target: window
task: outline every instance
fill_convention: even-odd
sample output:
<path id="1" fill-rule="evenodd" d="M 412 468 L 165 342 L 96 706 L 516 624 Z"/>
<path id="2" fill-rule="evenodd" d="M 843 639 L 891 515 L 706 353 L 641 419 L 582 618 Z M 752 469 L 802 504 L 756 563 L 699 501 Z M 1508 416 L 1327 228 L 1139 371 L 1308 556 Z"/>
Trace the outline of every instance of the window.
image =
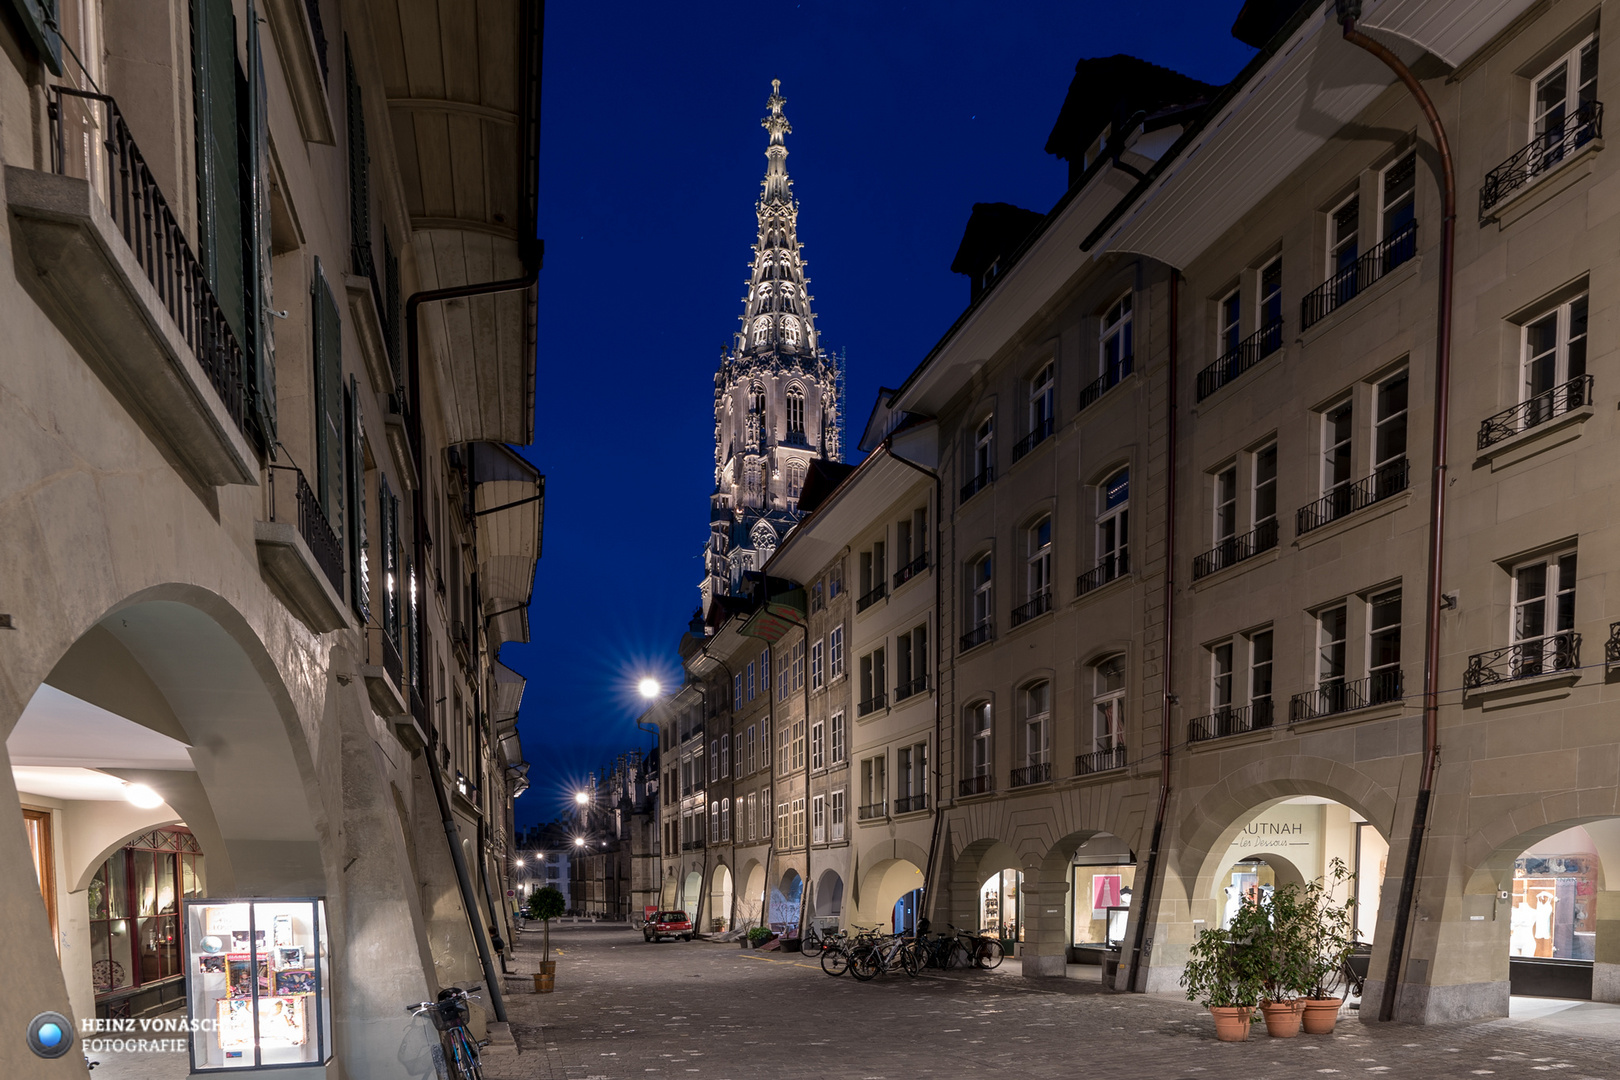
<path id="1" fill-rule="evenodd" d="M 792 834 L 789 815 L 790 803 L 785 801 L 777 804 L 777 837 L 781 842 L 781 846 L 785 848 L 792 846 Z"/>
<path id="2" fill-rule="evenodd" d="M 1574 652 L 1571 641 L 1564 636 L 1573 631 L 1577 558 L 1573 550 L 1517 565 L 1513 571 L 1513 644 L 1519 646 L 1515 678 L 1568 668 L 1574 665 Z"/>
<path id="3" fill-rule="evenodd" d="M 1585 144 L 1595 136 L 1596 83 L 1598 60 L 1598 43 L 1594 34 L 1554 62 L 1533 80 L 1530 124 L 1534 143 L 1539 143 L 1542 148 L 1540 168 L 1542 172 L 1559 161 L 1571 150 Z M 1578 125 L 1573 143 L 1566 141 L 1566 131 L 1572 119 Z"/>
<path id="4" fill-rule="evenodd" d="M 992 556 L 987 553 L 973 563 L 971 573 L 971 610 L 970 614 L 971 628 L 989 627 L 993 614 L 993 597 L 992 593 L 993 577 Z"/>
<path id="5" fill-rule="evenodd" d="M 1027 765 L 1033 767 L 1049 763 L 1050 739 L 1050 683 L 1043 680 L 1024 689 L 1024 756 Z"/>
<path id="6" fill-rule="evenodd" d="M 756 504 L 762 495 L 761 482 L 761 474 L 760 465 L 750 462 L 745 469 L 745 486 L 747 499 Z"/>
<path id="7" fill-rule="evenodd" d="M 752 774 L 756 769 L 756 725 L 749 725 L 746 730 L 746 755 L 742 775 Z"/>
<path id="8" fill-rule="evenodd" d="M 896 576 L 897 585 L 908 579 L 922 568 L 927 553 L 927 508 L 923 507 L 914 510 L 910 518 L 899 521 L 896 526 L 897 554 L 900 566 Z"/>
<path id="9" fill-rule="evenodd" d="M 1217 544 L 1235 537 L 1237 520 L 1237 466 L 1233 465 L 1220 470 L 1214 477 L 1214 539 Z"/>
<path id="10" fill-rule="evenodd" d="M 1104 481 L 1099 491 L 1098 544 L 1098 562 L 1104 581 L 1110 580 L 1129 571 L 1128 543 L 1129 539 L 1129 469 L 1121 469 Z"/>
<path id="11" fill-rule="evenodd" d="M 1122 378 L 1132 370 L 1133 354 L 1132 295 L 1128 292 L 1108 310 L 1103 317 L 1100 334 L 1100 363 L 1102 376 L 1113 376 L 1112 382 Z"/>
<path id="12" fill-rule="evenodd" d="M 844 629 L 841 624 L 830 631 L 828 642 L 829 668 L 829 681 L 833 681 L 842 677 L 845 672 L 844 645 L 843 641 Z"/>
<path id="13" fill-rule="evenodd" d="M 778 657 L 777 681 L 778 700 L 785 702 L 788 698 L 790 691 L 789 669 L 790 655 L 785 653 Z"/>
<path id="14" fill-rule="evenodd" d="M 791 837 L 789 846 L 795 848 L 801 848 L 806 846 L 805 798 L 801 797 L 791 801 L 790 812 Z"/>
<path id="15" fill-rule="evenodd" d="M 843 789 L 839 789 L 830 793 L 831 841 L 836 842 L 841 841 L 845 838 L 846 804 L 847 792 Z"/>
<path id="16" fill-rule="evenodd" d="M 1334 495 L 1342 491 L 1348 496 L 1352 466 L 1351 442 L 1352 436 L 1352 402 L 1348 399 L 1322 412 L 1322 458 L 1321 489 L 1324 495 Z"/>
<path id="17" fill-rule="evenodd" d="M 1369 704 L 1377 704 L 1397 700 L 1402 696 L 1401 662 L 1401 590 L 1393 589 L 1373 596 L 1370 600 L 1369 637 Z"/>
<path id="18" fill-rule="evenodd" d="M 1252 513 L 1253 525 L 1257 530 L 1269 523 L 1274 543 L 1277 502 L 1276 488 L 1278 460 L 1276 443 L 1272 442 L 1254 452 L 1253 466 Z"/>
<path id="19" fill-rule="evenodd" d="M 984 786 L 971 786 L 970 793 L 989 790 L 988 782 L 993 766 L 992 704 L 985 701 L 969 706 L 966 715 L 966 739 L 968 746 L 966 761 L 968 780 L 983 779 Z"/>
<path id="20" fill-rule="evenodd" d="M 753 340 L 755 345 L 764 344 L 768 339 L 770 331 L 770 317 L 766 315 L 760 315 L 753 322 Z"/>
<path id="21" fill-rule="evenodd" d="M 720 801 L 720 842 L 729 842 L 731 838 L 731 800 L 727 798 Z"/>
<path id="22" fill-rule="evenodd" d="M 1026 574 L 1027 596 L 1033 599 L 1044 596 L 1050 587 L 1052 519 L 1048 516 L 1041 519 L 1026 531 Z"/>
<path id="23" fill-rule="evenodd" d="M 759 835 L 758 792 L 753 792 L 748 794 L 745 801 L 744 816 L 746 823 L 748 841 L 755 841 Z"/>
<path id="24" fill-rule="evenodd" d="M 834 562 L 829 569 L 827 578 L 828 586 L 827 596 L 829 601 L 835 598 L 842 593 L 842 559 Z"/>
<path id="25" fill-rule="evenodd" d="M 769 811 L 771 806 L 771 788 L 767 787 L 762 790 L 759 801 L 761 812 L 760 816 L 761 826 L 761 837 L 768 840 L 771 835 L 771 820 Z"/>
<path id="26" fill-rule="evenodd" d="M 1232 642 L 1223 642 L 1211 648 L 1212 670 L 1212 703 L 1215 713 L 1220 714 L 1230 710 L 1233 703 L 1233 670 L 1234 648 Z"/>
<path id="27" fill-rule="evenodd" d="M 985 418 L 976 428 L 973 452 L 973 466 L 971 471 L 975 477 L 987 481 L 992 477 L 994 460 L 993 453 L 994 415 Z"/>
<path id="28" fill-rule="evenodd" d="M 1374 476 L 1381 493 L 1386 486 L 1391 492 L 1406 488 L 1406 463 L 1409 378 L 1407 369 L 1403 369 L 1376 384 L 1375 393 Z"/>
<path id="29" fill-rule="evenodd" d="M 1342 711 L 1345 707 L 1345 678 L 1347 619 L 1347 607 L 1341 604 L 1321 611 L 1317 616 L 1317 690 L 1331 711 Z"/>
<path id="30" fill-rule="evenodd" d="M 1588 404 L 1585 384 L 1588 296 L 1583 294 L 1530 323 L 1524 329 L 1521 400 L 1531 403 L 1525 411 L 1523 427 L 1528 428 L 1569 410 Z"/>
<path id="31" fill-rule="evenodd" d="M 768 690 L 770 685 L 770 652 L 767 647 L 760 653 L 759 664 L 760 688 L 762 693 Z"/>
<path id="32" fill-rule="evenodd" d="M 800 461 L 792 461 L 786 466 L 787 492 L 788 497 L 796 500 L 801 496 L 806 472 L 805 466 Z"/>
<path id="33" fill-rule="evenodd" d="M 810 657 L 810 673 L 811 687 L 812 691 L 822 689 L 825 684 L 824 655 L 824 643 L 819 640 L 811 644 Z"/>
<path id="34" fill-rule="evenodd" d="M 810 746 L 811 760 L 811 768 L 816 771 L 826 768 L 825 724 L 821 721 L 816 721 L 811 727 L 811 742 Z"/>
<path id="35" fill-rule="evenodd" d="M 1242 339 L 1241 328 L 1241 298 L 1239 290 L 1235 289 L 1220 300 L 1217 314 L 1218 331 L 1217 355 L 1223 356 L 1235 353 Z"/>
<path id="36" fill-rule="evenodd" d="M 818 844 L 826 842 L 826 815 L 825 796 L 819 794 L 812 797 L 811 819 L 812 841 Z"/>
<path id="37" fill-rule="evenodd" d="M 860 817 L 864 819 L 883 816 L 887 813 L 886 802 L 887 787 L 886 768 L 886 755 L 879 755 L 862 760 L 861 764 L 862 806 Z"/>
<path id="38" fill-rule="evenodd" d="M 1028 409 L 1030 440 L 1032 446 L 1053 431 L 1054 412 L 1054 383 L 1055 365 L 1048 361 L 1030 381 Z"/>
<path id="39" fill-rule="evenodd" d="M 802 638 L 795 642 L 790 651 L 790 670 L 792 691 L 796 692 L 804 689 L 805 643 Z"/>
<path id="40" fill-rule="evenodd" d="M 841 711 L 833 714 L 830 720 L 830 745 L 831 763 L 836 765 L 846 760 L 847 751 L 845 714 Z"/>
<path id="41" fill-rule="evenodd" d="M 1387 240 L 1415 221 L 1415 153 L 1409 153 L 1386 168 L 1382 174 L 1381 195 L 1382 238 Z"/>
<path id="42" fill-rule="evenodd" d="M 897 754 L 897 804 L 895 808 L 897 813 L 905 813 L 925 809 L 927 805 L 927 743 L 917 743 L 898 749 Z"/>
<path id="43" fill-rule="evenodd" d="M 1093 743 L 1095 752 L 1102 754 L 1124 749 L 1125 659 L 1121 654 L 1100 660 L 1093 668 Z"/>
<path id="44" fill-rule="evenodd" d="M 864 716 L 887 707 L 885 653 L 883 648 L 878 648 L 860 659 L 860 700 L 858 708 L 858 716 Z"/>
<path id="45" fill-rule="evenodd" d="M 1254 726 L 1259 727 L 1269 726 L 1273 716 L 1272 677 L 1274 644 L 1272 630 L 1266 629 L 1251 633 L 1248 637 L 1249 651 L 1249 698 L 1252 709 Z"/>
<path id="46" fill-rule="evenodd" d="M 796 317 L 789 315 L 782 318 L 782 336 L 787 345 L 796 346 L 799 342 L 800 332 L 799 323 Z"/>
<path id="47" fill-rule="evenodd" d="M 805 430 L 805 398 L 803 389 L 795 384 L 788 387 L 785 397 L 786 411 L 786 432 L 790 438 L 796 436 L 803 437 Z M 794 332 L 789 338 L 790 343 L 796 343 L 797 337 L 796 320 L 790 319 L 786 321 L 794 324 Z"/>
<path id="48" fill-rule="evenodd" d="M 1258 311 L 1260 328 L 1280 327 L 1282 322 L 1282 273 L 1281 258 L 1277 257 L 1266 264 L 1261 270 Z M 1262 342 L 1262 352 L 1268 354 L 1282 344 L 1279 332 L 1273 345 L 1273 335 L 1267 333 Z"/>
<path id="49" fill-rule="evenodd" d="M 39 810 L 23 807 L 22 812 L 36 879 L 46 911 L 53 942 L 60 957 L 61 944 L 56 897 L 56 868 L 52 828 L 52 813 L 48 810 Z"/>
<path id="50" fill-rule="evenodd" d="M 897 635 L 897 685 L 895 693 L 896 702 L 926 691 L 928 686 L 927 629 L 926 624 L 915 627 L 911 632 Z"/>
<path id="51" fill-rule="evenodd" d="M 778 730 L 778 756 L 777 773 L 781 776 L 787 776 L 792 770 L 791 754 L 791 738 L 789 726 L 785 724 Z"/>
<path id="52" fill-rule="evenodd" d="M 181 899 L 206 896 L 203 860 L 198 843 L 190 832 L 176 827 L 150 831 L 111 855 L 98 869 L 88 887 L 88 913 L 90 932 L 90 968 L 94 992 L 98 995 L 183 976 L 184 947 L 178 913 Z M 37 845 L 36 868 L 43 872 L 49 863 L 40 858 L 49 851 L 49 834 L 36 817 L 28 820 L 30 844 Z"/>
<path id="53" fill-rule="evenodd" d="M 806 724 L 802 718 L 794 721 L 791 726 L 792 736 L 791 742 L 792 754 L 792 768 L 796 771 L 801 771 L 805 768 L 806 736 Z"/>
<path id="54" fill-rule="evenodd" d="M 1329 276 L 1348 270 L 1353 267 L 1358 257 L 1359 196 L 1353 195 L 1332 210 L 1329 216 Z M 1354 295 L 1354 282 L 1350 281 L 1350 295 Z"/>
<path id="55" fill-rule="evenodd" d="M 723 734 L 720 739 L 719 772 L 721 778 L 729 777 L 730 773 L 731 742 L 729 734 Z"/>
<path id="56" fill-rule="evenodd" d="M 716 801 L 709 804 L 709 824 L 708 831 L 710 843 L 719 843 L 719 803 Z"/>
<path id="57" fill-rule="evenodd" d="M 708 760 L 708 779 L 712 783 L 719 779 L 719 742 L 717 739 L 710 742 Z"/>

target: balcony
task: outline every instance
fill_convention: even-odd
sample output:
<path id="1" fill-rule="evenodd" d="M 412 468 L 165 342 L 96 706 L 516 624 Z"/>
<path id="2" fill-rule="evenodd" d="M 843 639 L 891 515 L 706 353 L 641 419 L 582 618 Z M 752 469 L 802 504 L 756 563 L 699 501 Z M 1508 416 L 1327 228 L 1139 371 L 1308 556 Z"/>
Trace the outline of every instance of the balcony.
<path id="1" fill-rule="evenodd" d="M 1257 730 L 1270 729 L 1273 719 L 1273 701 L 1268 698 L 1263 698 L 1243 707 L 1223 707 L 1210 714 L 1190 720 L 1188 739 L 1190 743 L 1222 738 Z"/>
<path id="2" fill-rule="evenodd" d="M 895 801 L 894 813 L 898 815 L 926 810 L 928 806 L 928 797 L 925 793 L 911 796 L 899 798 Z"/>
<path id="3" fill-rule="evenodd" d="M 261 574 L 295 615 L 316 633 L 323 633 L 350 625 L 343 600 L 344 560 L 342 547 L 304 474 L 294 466 L 274 465 L 266 471 L 267 520 L 255 521 L 255 540 Z"/>
<path id="4" fill-rule="evenodd" d="M 1290 701 L 1290 723 L 1298 722 L 1348 712 L 1401 700 L 1403 695 L 1403 673 L 1398 669 L 1375 672 L 1365 679 L 1351 681 L 1339 680 L 1326 681 L 1313 690 L 1293 696 Z"/>
<path id="5" fill-rule="evenodd" d="M 989 773 L 965 778 L 959 782 L 959 797 L 967 797 L 992 792 L 994 788 L 993 778 Z"/>
<path id="6" fill-rule="evenodd" d="M 1078 408 L 1084 410 L 1133 372 L 1134 356 L 1126 356 L 1110 365 L 1106 371 L 1082 390 L 1079 397 Z"/>
<path id="7" fill-rule="evenodd" d="M 1409 482 L 1410 464 L 1408 458 L 1402 457 L 1381 466 L 1370 475 L 1357 482 L 1344 484 L 1334 489 L 1317 501 L 1299 509 L 1296 514 L 1296 534 L 1301 535 L 1346 516 L 1407 489 Z"/>
<path id="8" fill-rule="evenodd" d="M 970 479 L 960 490 L 959 501 L 965 502 L 981 490 L 988 486 L 994 480 L 994 472 L 993 468 L 988 467 Z"/>
<path id="9" fill-rule="evenodd" d="M 51 173 L 8 166 L 4 180 L 19 280 L 110 391 L 171 463 L 203 487 L 259 482 L 258 458 L 247 434 L 252 393 L 250 365 L 177 221 L 111 97 L 58 86 L 50 88 Z M 74 153 L 68 155 L 66 129 L 72 126 Z M 254 427 L 254 441 L 263 442 L 262 432 Z"/>
<path id="10" fill-rule="evenodd" d="M 894 699 L 896 703 L 927 691 L 929 687 L 929 681 L 927 675 L 922 675 L 906 683 L 898 685 L 894 693 Z"/>
<path id="11" fill-rule="evenodd" d="M 701 839 L 683 841 L 682 850 L 687 852 L 704 850 L 706 846 L 706 841 Z"/>
<path id="12" fill-rule="evenodd" d="M 1128 551 L 1124 550 L 1105 556 L 1092 570 L 1077 577 L 1076 596 L 1082 596 L 1129 573 L 1129 564 Z"/>
<path id="13" fill-rule="evenodd" d="M 1091 775 L 1125 768 L 1127 764 L 1127 751 L 1125 745 L 1116 745 L 1110 748 L 1102 749 L 1089 754 L 1078 755 L 1075 762 L 1075 776 Z"/>
<path id="14" fill-rule="evenodd" d="M 1049 762 L 1041 762 L 1011 771 L 1009 787 L 1015 788 L 1047 782 L 1051 780 L 1051 767 Z"/>
<path id="15" fill-rule="evenodd" d="M 865 716 L 887 707 L 887 696 L 883 693 L 879 693 L 868 699 L 857 704 L 857 716 Z"/>
<path id="16" fill-rule="evenodd" d="M 1495 216 L 1490 212 L 1515 193 L 1540 179 L 1582 148 L 1601 139 L 1602 107 L 1600 102 L 1593 101 L 1585 104 L 1567 116 L 1560 127 L 1545 132 L 1488 173 L 1481 184 L 1479 216 L 1482 225 Z"/>
<path id="17" fill-rule="evenodd" d="M 1012 452 L 1012 460 L 1016 462 L 1026 455 L 1047 438 L 1053 434 L 1054 428 L 1054 422 L 1052 417 L 1045 417 L 1037 422 L 1033 430 L 1014 445 Z"/>
<path id="18" fill-rule="evenodd" d="M 965 652 L 994 639 L 993 624 L 989 619 L 970 629 L 960 640 L 960 651 Z"/>
<path id="19" fill-rule="evenodd" d="M 1279 319 L 1262 327 L 1199 372 L 1196 379 L 1196 400 L 1202 401 L 1224 386 L 1234 381 L 1262 360 L 1281 349 L 1283 342 L 1283 322 Z"/>
<path id="20" fill-rule="evenodd" d="M 1014 609 L 1011 614 L 1011 626 L 1016 627 L 1037 617 L 1051 610 L 1051 589 L 1044 589 L 1026 603 Z"/>
<path id="21" fill-rule="evenodd" d="M 1477 438 L 1477 449 L 1483 451 L 1518 434 L 1593 403 L 1593 375 L 1585 374 L 1554 387 L 1490 417 L 1482 422 Z"/>
<path id="22" fill-rule="evenodd" d="M 368 662 L 359 666 L 372 705 L 377 714 L 385 719 L 405 715 L 408 711 L 405 699 L 406 688 L 403 679 L 403 667 L 398 647 L 379 626 L 371 626 L 366 630 Z"/>
<path id="23" fill-rule="evenodd" d="M 1386 275 L 1415 256 L 1417 224 L 1415 220 L 1404 225 L 1352 264 L 1337 273 L 1302 299 L 1301 330 L 1305 330 L 1351 300 Z"/>
<path id="24" fill-rule="evenodd" d="M 1238 563 L 1277 546 L 1279 533 L 1278 521 L 1273 518 L 1262 523 L 1249 533 L 1220 540 L 1211 551 L 1195 556 L 1193 563 L 1193 580 L 1197 581 L 1204 577 Z"/>
<path id="25" fill-rule="evenodd" d="M 879 802 L 858 807 L 857 818 L 861 821 L 876 820 L 888 817 L 887 802 Z"/>
<path id="26" fill-rule="evenodd" d="M 924 552 L 911 562 L 899 569 L 893 576 L 893 585 L 897 589 L 903 584 L 919 574 L 928 567 L 928 553 Z"/>
<path id="27" fill-rule="evenodd" d="M 880 600 L 884 599 L 887 594 L 887 585 L 880 582 L 869 592 L 858 598 L 856 605 L 857 613 L 863 612 Z"/>
<path id="28" fill-rule="evenodd" d="M 1517 680 L 1575 670 L 1580 666 L 1579 655 L 1581 635 L 1571 630 L 1515 643 L 1507 647 L 1471 656 L 1463 679 L 1465 689 L 1474 690 Z"/>

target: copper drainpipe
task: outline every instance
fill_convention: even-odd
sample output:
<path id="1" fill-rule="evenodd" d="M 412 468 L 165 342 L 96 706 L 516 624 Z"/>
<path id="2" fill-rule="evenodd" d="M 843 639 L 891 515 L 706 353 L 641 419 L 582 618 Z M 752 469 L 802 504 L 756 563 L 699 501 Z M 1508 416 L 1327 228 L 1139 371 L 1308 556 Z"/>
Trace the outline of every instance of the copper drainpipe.
<path id="1" fill-rule="evenodd" d="M 1371 53 L 1390 68 L 1411 93 L 1427 119 L 1440 158 L 1442 177 L 1442 214 L 1440 284 L 1436 353 L 1434 432 L 1427 575 L 1425 657 L 1423 699 L 1423 760 L 1379 1011 L 1380 1021 L 1394 1020 L 1397 991 L 1415 900 L 1416 882 L 1438 760 L 1439 627 L 1444 534 L 1455 221 L 1455 180 L 1452 156 L 1440 116 L 1431 98 L 1404 62 L 1382 44 L 1356 31 L 1355 22 L 1360 14 L 1360 0 L 1337 0 L 1336 8 L 1345 40 Z"/>

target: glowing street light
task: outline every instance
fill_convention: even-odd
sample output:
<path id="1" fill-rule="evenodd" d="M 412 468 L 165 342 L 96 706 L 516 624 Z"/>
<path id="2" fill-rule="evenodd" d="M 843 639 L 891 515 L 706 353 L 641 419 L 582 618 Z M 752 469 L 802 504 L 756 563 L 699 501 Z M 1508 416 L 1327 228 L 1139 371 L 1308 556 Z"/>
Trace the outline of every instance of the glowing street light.
<path id="1" fill-rule="evenodd" d="M 642 698 L 650 700 L 658 697 L 661 691 L 661 686 L 655 678 L 645 677 L 638 682 L 638 688 Z"/>
<path id="2" fill-rule="evenodd" d="M 590 799 L 589 794 L 583 791 L 578 791 L 575 796 L 575 800 L 576 804 L 583 806 L 589 803 Z"/>
<path id="3" fill-rule="evenodd" d="M 575 847 L 581 847 L 585 846 L 586 842 L 584 838 L 580 837 L 575 837 Z"/>

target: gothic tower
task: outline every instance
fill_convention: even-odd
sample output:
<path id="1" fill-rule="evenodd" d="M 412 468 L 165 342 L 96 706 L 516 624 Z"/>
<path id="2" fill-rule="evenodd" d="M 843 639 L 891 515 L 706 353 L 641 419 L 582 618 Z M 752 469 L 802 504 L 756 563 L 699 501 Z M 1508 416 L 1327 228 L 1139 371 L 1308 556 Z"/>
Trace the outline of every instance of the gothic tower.
<path id="1" fill-rule="evenodd" d="M 775 80 L 762 126 L 768 131 L 767 166 L 757 207 L 758 233 L 739 334 L 723 356 L 714 380 L 715 434 L 715 488 L 711 500 L 711 532 L 705 555 L 706 576 L 701 587 L 705 612 L 713 596 L 738 594 L 745 572 L 761 567 L 799 517 L 798 498 L 811 459 L 842 460 L 842 359 L 824 349 L 811 311 L 805 265 L 796 231 L 798 208 L 785 165 L 785 136 L 793 130 L 784 115 L 779 80 Z"/>

